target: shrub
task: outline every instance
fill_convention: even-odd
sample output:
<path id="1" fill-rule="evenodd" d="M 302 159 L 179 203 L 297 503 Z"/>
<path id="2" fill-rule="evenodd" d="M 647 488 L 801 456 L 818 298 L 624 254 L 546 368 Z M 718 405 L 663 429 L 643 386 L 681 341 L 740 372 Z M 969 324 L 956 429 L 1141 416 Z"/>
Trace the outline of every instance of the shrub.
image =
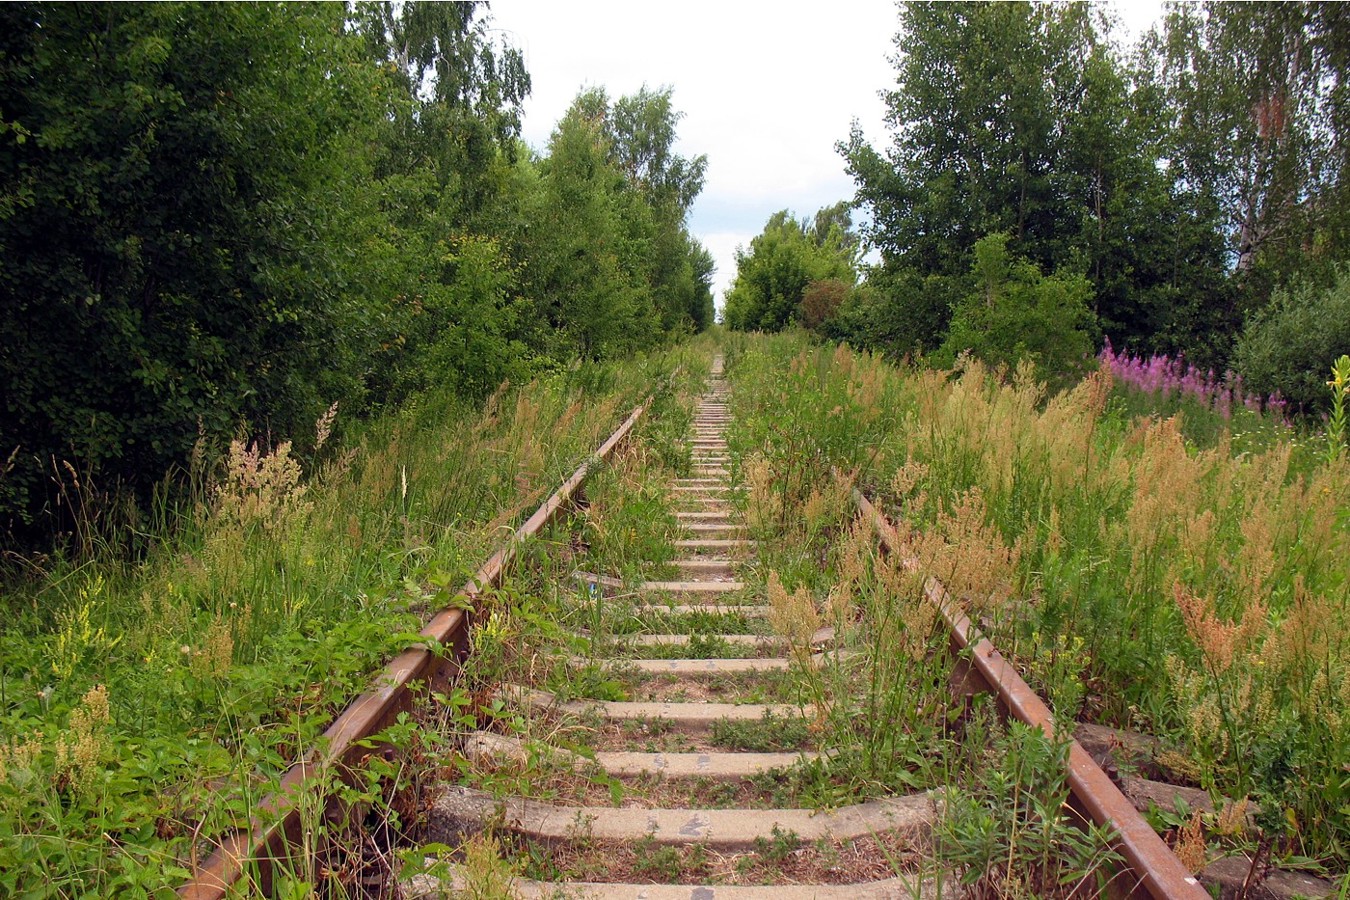
<path id="1" fill-rule="evenodd" d="M 800 306 L 801 321 L 807 329 L 818 330 L 833 320 L 850 292 L 850 284 L 838 278 L 829 278 L 811 282 L 805 290 Z"/>
<path id="2" fill-rule="evenodd" d="M 1234 357 L 1235 368 L 1241 373 L 1250 389 L 1263 394 L 1280 393 L 1298 410 L 1307 413 L 1321 413 L 1329 408 L 1329 395 L 1326 389 L 1326 370 L 1329 362 L 1350 351 L 1350 270 L 1342 269 L 1331 289 L 1321 289 L 1305 286 L 1278 291 L 1269 306 L 1252 315 L 1239 339 Z"/>
<path id="3" fill-rule="evenodd" d="M 821 241 L 808 232 L 808 226 L 784 210 L 774 214 L 766 224 L 763 232 L 752 240 L 748 252 L 738 248 L 736 279 L 726 297 L 725 321 L 732 330 L 779 331 L 795 322 L 809 286 L 820 281 L 840 279 L 852 283 L 855 273 L 851 249 L 842 230 L 837 227 L 827 232 Z"/>
<path id="4" fill-rule="evenodd" d="M 973 272 L 977 289 L 957 303 L 942 355 L 947 362 L 967 350 L 991 365 L 1013 367 L 1025 357 L 1035 361 L 1040 377 L 1060 376 L 1080 371 L 1091 352 L 1090 330 L 1094 321 L 1088 303 L 1093 287 L 1082 275 L 1058 273 L 1045 277 L 1034 264 L 1010 257 L 1007 249 L 1008 235 L 992 234 L 976 242 Z"/>
<path id="5" fill-rule="evenodd" d="M 869 271 L 867 278 L 844 303 L 831 326 L 831 336 L 844 340 L 858 347 L 881 351 L 895 358 L 931 352 L 940 346 L 945 337 L 954 307 L 964 292 L 963 279 L 937 275 L 921 276 L 916 270 L 884 267 Z"/>

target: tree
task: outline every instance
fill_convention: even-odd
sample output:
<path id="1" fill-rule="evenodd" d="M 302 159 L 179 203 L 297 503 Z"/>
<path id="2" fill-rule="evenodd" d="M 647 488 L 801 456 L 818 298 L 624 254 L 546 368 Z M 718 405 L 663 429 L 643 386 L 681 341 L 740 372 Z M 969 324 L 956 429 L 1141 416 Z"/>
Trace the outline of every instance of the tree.
<path id="1" fill-rule="evenodd" d="M 863 283 L 849 294 L 828 329 L 831 336 L 847 341 L 855 346 L 882 352 L 896 358 L 921 356 L 937 349 L 945 339 L 954 307 L 967 290 L 965 276 L 921 275 L 913 269 L 884 265 L 870 268 Z"/>
<path id="2" fill-rule="evenodd" d="M 815 331 L 824 331 L 832 324 L 839 310 L 849 295 L 853 287 L 850 283 L 836 278 L 815 280 L 806 286 L 800 305 L 800 319 L 805 328 Z"/>
<path id="3" fill-rule="evenodd" d="M 0 10 L 0 314 L 1 441 L 15 456 L 0 490 L 6 527 L 18 530 L 53 522 L 56 492 L 50 477 L 68 463 L 88 482 L 144 490 L 186 459 L 200 436 L 229 436 L 244 419 L 257 430 L 285 434 L 312 421 L 334 399 L 359 402 L 368 343 L 367 310 L 346 286 L 360 281 L 364 261 L 345 251 L 373 208 L 368 190 L 369 138 L 381 112 L 375 75 L 343 30 L 343 10 L 333 6 L 8 4 Z"/>
<path id="4" fill-rule="evenodd" d="M 837 240 L 851 258 L 858 258 L 862 252 L 862 238 L 854 228 L 852 203 L 846 200 L 842 200 L 832 205 L 820 208 L 812 217 L 808 225 L 803 223 L 812 241 L 821 247 L 831 240 L 832 232 L 837 232 Z"/>
<path id="5" fill-rule="evenodd" d="M 881 299 L 872 305 L 895 333 L 931 339 L 935 321 L 945 330 L 941 305 L 924 301 L 913 286 L 931 279 L 962 279 L 971 270 L 976 242 L 989 233 L 1008 233 L 1011 250 L 1046 271 L 1071 268 L 1085 272 L 1092 287 L 1091 305 L 1114 344 L 1165 351 L 1205 346 L 1214 319 L 1230 331 L 1235 323 L 1224 282 L 1222 252 L 1211 216 L 1194 204 L 1169 169 L 1164 152 L 1165 106 L 1154 83 L 1121 63 L 1105 35 L 1111 25 L 1086 4 L 907 4 L 902 7 L 897 46 L 897 88 L 887 94 L 893 140 L 884 155 L 867 144 L 857 127 L 840 148 L 858 185 L 857 201 L 873 213 L 867 238 L 882 251 L 884 276 L 873 281 Z M 902 321 L 913 310 L 914 323 Z"/>
<path id="6" fill-rule="evenodd" d="M 353 7 L 352 26 L 365 42 L 368 55 L 381 64 L 391 89 L 387 131 L 382 142 L 385 171 L 407 174 L 425 167 L 435 174 L 438 186 L 466 213 L 476 212 L 490 199 L 491 183 L 484 178 L 497 153 L 514 154 L 519 135 L 523 101 L 532 87 L 519 50 L 490 38 L 482 0 L 448 3 L 413 0 L 397 4 L 386 0 L 364 0 Z"/>
<path id="7" fill-rule="evenodd" d="M 749 251 L 737 248 L 737 276 L 726 298 L 725 319 L 728 326 L 737 330 L 777 331 L 802 318 L 801 305 L 808 289 L 814 283 L 836 278 L 852 286 L 856 280 L 854 250 L 837 222 L 832 224 L 818 241 L 811 223 L 798 220 L 785 210 L 771 216 L 761 234 L 752 239 Z"/>
<path id="8" fill-rule="evenodd" d="M 494 389 L 505 376 L 525 374 L 514 356 L 528 357 L 526 316 L 520 315 L 513 271 L 519 262 L 511 256 L 509 209 L 516 201 L 521 106 L 532 85 L 519 51 L 491 35 L 485 3 L 379 2 L 356 3 L 349 24 L 380 75 L 383 111 L 372 145 L 375 181 L 384 221 L 374 222 L 363 237 L 369 257 L 380 262 L 378 277 L 364 283 L 370 307 L 384 312 L 371 323 L 379 338 L 368 378 L 371 399 L 392 404 L 429 385 L 452 385 L 472 397 Z"/>
<path id="9" fill-rule="evenodd" d="M 653 205 L 687 212 L 702 189 L 707 165 L 706 154 L 688 159 L 673 152 L 677 123 L 684 115 L 673 109 L 670 87 L 653 91 L 644 86 L 637 94 L 623 97 L 614 103 L 610 115 L 614 160 L 624 172 L 630 184 L 647 196 Z"/>
<path id="10" fill-rule="evenodd" d="M 956 307 L 942 355 L 944 363 L 967 351 L 992 365 L 1012 368 L 1025 358 L 1034 361 L 1041 378 L 1054 379 L 1078 373 L 1093 356 L 1092 317 L 1088 307 L 1092 287 L 1082 275 L 1057 273 L 1047 277 L 1032 263 L 1012 257 L 1008 251 L 1009 235 L 995 233 L 976 242 L 972 274 L 976 289 L 961 300 Z"/>
<path id="11" fill-rule="evenodd" d="M 901 30 L 896 39 L 897 89 L 885 93 L 895 140 L 885 158 L 871 149 L 856 128 L 842 149 L 859 187 L 857 200 L 870 208 L 874 219 L 868 236 L 887 258 L 925 274 L 957 274 L 967 266 L 966 254 L 980 235 L 1007 229 L 1018 244 L 1041 252 L 1039 243 L 1054 236 L 1044 208 L 1049 198 L 1056 122 L 1050 94 L 1052 55 L 1061 49 L 1048 26 L 1062 13 L 1027 3 L 967 4 L 908 3 L 901 8 Z"/>
<path id="12" fill-rule="evenodd" d="M 525 278 L 542 320 L 565 338 L 553 351 L 599 356 L 652 346 L 671 336 L 710 324 L 712 257 L 689 235 L 686 223 L 689 206 L 702 188 L 706 158 L 686 159 L 673 151 L 678 115 L 672 107 L 669 90 L 643 92 L 612 102 L 603 90 L 591 89 L 578 95 L 552 136 L 547 158 L 540 162 L 540 206 L 525 214 L 536 224 L 526 241 Z"/>
<path id="13" fill-rule="evenodd" d="M 690 289 L 690 310 L 693 327 L 696 332 L 705 330 L 713 325 L 715 320 L 715 303 L 711 288 L 716 266 L 715 260 L 711 252 L 690 235 L 688 241 L 689 276 L 691 280 Z"/>
<path id="14" fill-rule="evenodd" d="M 664 333 L 671 333 L 711 324 L 706 312 L 711 304 L 711 269 L 700 269 L 702 249 L 692 242 L 687 230 L 688 211 L 703 188 L 707 162 L 705 154 L 687 158 L 674 152 L 677 125 L 682 115 L 673 108 L 671 88 L 651 90 L 644 86 L 638 93 L 617 99 L 604 117 L 612 142 L 612 161 L 624 172 L 629 188 L 638 193 L 650 218 L 647 243 L 649 283 Z"/>
<path id="15" fill-rule="evenodd" d="M 541 163 L 541 195 L 528 274 L 537 301 L 541 303 L 549 326 L 567 346 L 553 346 L 554 354 L 566 358 L 577 353 L 589 359 L 632 348 L 637 341 L 654 339 L 656 330 L 650 294 L 637 274 L 634 257 L 638 251 L 626 231 L 622 207 L 626 203 L 624 175 L 610 160 L 612 144 L 601 122 L 586 114 L 583 94 L 561 120 L 550 141 L 548 158 Z"/>
<path id="16" fill-rule="evenodd" d="M 1350 127 L 1345 116 L 1347 77 L 1350 72 L 1350 16 L 1340 4 L 1312 2 L 1278 3 L 1210 2 L 1198 7 L 1179 3 L 1169 8 L 1161 35 L 1155 32 L 1146 46 L 1154 75 L 1169 100 L 1171 149 L 1180 175 L 1220 211 L 1236 273 L 1247 273 L 1264 260 L 1284 276 L 1297 266 L 1290 254 L 1334 252 L 1331 244 L 1309 244 L 1311 236 L 1326 228 L 1344 229 L 1345 204 L 1338 187 L 1345 164 Z"/>
<path id="17" fill-rule="evenodd" d="M 645 347 L 710 323 L 712 259 L 685 227 L 689 205 L 701 189 L 706 160 L 674 152 L 677 114 L 667 91 L 645 91 L 611 105 L 602 92 L 585 93 L 559 125 L 546 159 L 536 160 L 518 140 L 520 105 L 530 85 L 519 53 L 491 37 L 481 3 L 378 3 L 356 5 L 195 4 L 113 5 L 15 3 L 0 7 L 0 380 L 0 530 L 35 538 L 59 529 L 71 494 L 55 482 L 70 477 L 141 496 L 188 460 L 198 446 L 239 434 L 279 441 L 310 434 L 314 420 L 336 399 L 349 417 L 437 384 L 473 398 L 542 367 Z"/>

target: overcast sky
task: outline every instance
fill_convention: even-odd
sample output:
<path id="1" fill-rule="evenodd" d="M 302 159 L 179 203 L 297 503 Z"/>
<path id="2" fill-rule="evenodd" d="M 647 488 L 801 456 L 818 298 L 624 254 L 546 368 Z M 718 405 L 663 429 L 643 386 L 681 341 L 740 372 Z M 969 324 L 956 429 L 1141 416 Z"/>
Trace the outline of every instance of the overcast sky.
<path id="1" fill-rule="evenodd" d="M 718 260 L 714 288 L 718 307 L 735 274 L 734 250 L 757 235 L 772 212 L 786 208 L 800 215 L 853 196 L 853 185 L 834 146 L 848 136 L 851 121 L 857 119 L 873 146 L 885 143 L 884 106 L 877 93 L 894 83 L 893 40 L 897 25 L 896 5 L 884 0 L 834 0 L 822 6 L 731 0 L 655 4 L 590 0 L 492 0 L 491 26 L 522 52 L 534 87 L 525 105 L 524 140 L 542 152 L 557 121 L 582 87 L 604 87 L 612 98 L 634 93 L 643 87 L 672 87 L 674 107 L 685 115 L 678 127 L 678 151 L 687 156 L 708 155 L 706 186 L 692 209 L 690 229 Z M 1131 31 L 1143 28 L 1159 13 L 1159 0 L 1112 5 Z"/>

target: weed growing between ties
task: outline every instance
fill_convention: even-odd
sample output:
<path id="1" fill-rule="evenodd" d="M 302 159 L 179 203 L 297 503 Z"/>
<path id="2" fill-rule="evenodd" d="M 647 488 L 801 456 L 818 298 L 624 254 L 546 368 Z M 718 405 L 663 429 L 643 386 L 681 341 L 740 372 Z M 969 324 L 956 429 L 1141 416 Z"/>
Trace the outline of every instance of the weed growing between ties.
<path id="1" fill-rule="evenodd" d="M 991 613 L 1007 602 L 1017 552 L 978 526 L 978 496 L 961 504 L 932 531 L 902 530 L 892 554 L 880 556 L 870 526 L 859 519 L 835 546 L 836 581 L 823 605 L 837 635 L 853 635 L 815 671 L 830 698 L 825 745 L 832 753 L 819 764 L 836 786 L 834 797 L 903 793 L 927 787 L 944 787 L 945 808 L 934 856 L 939 871 L 957 873 L 969 896 L 996 898 L 1100 895 L 1114 857 L 1106 835 L 1090 828 L 1086 833 L 1067 815 L 1066 744 L 1052 745 L 1040 731 L 1013 723 L 1005 735 L 986 698 L 966 699 L 957 688 L 947 635 L 936 609 L 923 594 L 927 573 L 940 570 L 981 611 Z M 770 596 L 784 621 L 815 624 L 801 597 L 788 598 L 771 584 Z M 961 534 L 970 552 L 957 560 L 952 553 L 951 534 Z M 895 478 L 902 490 L 915 473 L 901 471 Z M 805 630 L 800 624 L 792 641 L 795 653 Z"/>
<path id="2" fill-rule="evenodd" d="M 666 501 L 664 479 L 670 472 L 657 463 L 662 455 L 659 449 L 634 442 L 625 447 L 613 464 L 597 475 L 588 489 L 589 504 L 584 516 L 580 539 L 586 552 L 585 564 L 600 574 L 616 577 L 632 585 L 647 579 L 671 576 L 673 572 L 668 563 L 673 556 L 673 542 L 679 526 Z"/>
<path id="3" fill-rule="evenodd" d="M 274 789 L 289 764 L 321 746 L 320 733 L 388 657 L 417 639 L 416 632 L 429 613 L 445 605 L 494 544 L 610 433 L 646 389 L 681 361 L 680 353 L 614 366 L 587 366 L 517 389 L 504 388 L 475 410 L 446 395 L 427 395 L 400 413 L 366 426 L 364 436 L 306 475 L 288 447 L 233 446 L 194 513 L 135 567 L 113 558 L 69 565 L 50 560 L 43 575 L 11 576 L 3 602 L 8 623 L 0 642 L 0 894 L 44 885 L 51 896 L 136 893 L 176 884 L 210 852 L 219 836 L 245 823 L 254 803 Z"/>
<path id="4" fill-rule="evenodd" d="M 712 723 L 711 744 L 721 750 L 763 753 L 810 749 L 813 745 L 811 730 L 808 722 L 797 717 L 779 716 L 767 709 L 760 720 L 747 722 L 724 719 Z"/>
<path id="5" fill-rule="evenodd" d="M 855 884 L 891 878 L 897 868 L 908 871 L 924 848 L 909 835 L 897 832 L 844 842 L 826 840 L 804 841 L 792 832 L 776 828 L 768 838 L 761 838 L 747 851 L 719 851 L 702 844 L 670 846 L 649 839 L 633 843 L 617 843 L 583 838 L 562 847 L 549 847 L 518 839 L 502 838 L 503 850 L 510 856 L 512 869 L 527 877 L 545 881 L 582 881 L 632 883 L 651 882 L 706 885 Z"/>
<path id="6" fill-rule="evenodd" d="M 630 581 L 661 575 L 661 551 L 668 555 L 675 520 L 665 509 L 661 480 L 669 475 L 662 462 L 680 455 L 663 444 L 687 428 L 691 394 L 700 388 L 701 371 L 696 365 L 664 387 L 630 439 L 606 464 L 597 467 L 586 485 L 581 506 L 520 547 L 517 560 L 501 586 L 478 597 L 469 654 L 455 686 L 464 699 L 463 714 L 450 722 L 446 734 L 450 744 L 463 752 L 476 732 L 493 734 L 506 742 L 452 757 L 448 774 L 461 784 L 499 796 L 525 795 L 545 799 L 604 796 L 616 804 L 624 797 L 625 786 L 587 763 L 603 734 L 598 723 L 536 707 L 528 701 L 529 691 L 543 688 L 555 699 L 624 699 L 636 686 L 624 673 L 611 671 L 596 662 L 595 652 L 605 643 L 605 623 L 599 591 L 593 595 L 575 575 L 581 572 L 627 575 Z M 450 848 L 457 860 L 472 849 Z"/>
<path id="7" fill-rule="evenodd" d="M 751 521 L 800 530 L 806 499 L 830 483 L 831 469 L 852 474 L 896 524 L 909 555 L 940 577 L 1065 721 L 1080 716 L 1102 723 L 1153 732 L 1171 747 L 1173 766 L 1213 792 L 1260 805 L 1261 833 L 1276 857 L 1344 873 L 1350 866 L 1350 750 L 1350 580 L 1344 578 L 1350 551 L 1350 464 L 1329 454 L 1326 436 L 1306 436 L 1248 410 L 1234 411 L 1231 428 L 1214 410 L 1149 415 L 1103 371 L 1051 397 L 1027 369 L 995 373 L 967 359 L 950 372 L 902 369 L 844 348 L 810 347 L 800 335 L 740 339 L 727 357 L 743 447 L 764 446 L 763 460 L 747 463 Z M 773 562 L 789 592 L 807 584 L 826 624 L 819 546 L 800 542 L 794 556 Z"/>
<path id="8" fill-rule="evenodd" d="M 760 391 L 752 381 L 745 394 L 740 379 L 732 395 L 742 427 L 737 436 L 747 454 L 745 508 L 752 533 L 762 541 L 757 567 L 770 605 L 769 624 L 787 644 L 804 700 L 814 712 L 811 729 L 827 756 L 798 766 L 799 793 L 820 805 L 839 805 L 877 796 L 908 793 L 944 784 L 944 773 L 956 765 L 951 749 L 960 747 L 961 718 L 949 686 L 953 665 L 936 612 L 923 598 L 922 579 L 903 565 L 900 556 L 881 557 L 869 526 L 855 518 L 852 494 L 855 475 L 876 462 L 867 451 L 845 459 L 808 449 L 812 433 L 785 434 L 785 421 L 799 427 L 821 412 L 788 389 Z M 878 381 L 871 378 L 822 411 L 828 429 L 847 407 L 875 405 Z M 790 375 L 812 383 L 829 376 L 829 368 L 797 360 L 789 368 Z M 880 433 L 883 418 L 875 409 L 862 417 Z M 850 445 L 843 429 L 829 439 L 841 450 Z M 746 350 L 731 373 L 753 362 Z M 791 410 L 785 419 L 776 414 L 782 407 Z"/>
<path id="9" fill-rule="evenodd" d="M 971 765 L 957 777 L 954 790 L 947 791 L 945 812 L 938 830 L 936 853 L 939 863 L 953 871 L 965 889 L 964 896 L 1000 900 L 1017 898 L 1104 897 L 1112 868 L 1121 858 L 1110 846 L 1110 834 L 1095 825 L 1070 821 L 1065 814 L 1070 791 L 1067 784 L 1068 743 L 1049 740 L 1040 729 L 1013 721 L 1005 729 L 986 714 L 985 729 L 972 728 L 972 736 L 991 739 L 971 752 Z"/>

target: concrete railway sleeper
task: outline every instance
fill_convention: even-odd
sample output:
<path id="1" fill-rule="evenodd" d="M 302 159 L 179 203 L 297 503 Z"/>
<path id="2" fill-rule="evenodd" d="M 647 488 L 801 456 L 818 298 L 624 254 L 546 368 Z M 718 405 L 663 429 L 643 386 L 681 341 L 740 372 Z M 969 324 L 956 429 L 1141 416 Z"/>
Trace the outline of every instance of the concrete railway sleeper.
<path id="1" fill-rule="evenodd" d="M 472 635 L 458 610 L 441 614 L 425 634 L 456 649 L 455 664 L 438 672 L 435 654 L 390 665 L 384 684 L 341 718 L 327 757 L 353 761 L 366 739 L 412 705 L 407 685 L 424 678 L 454 708 L 424 716 L 443 725 L 433 744 L 448 753 L 406 809 L 404 856 L 415 865 L 365 895 L 397 897 L 797 898 L 961 896 L 961 881 L 985 874 L 973 860 L 970 836 L 945 823 L 948 810 L 989 804 L 990 828 L 999 816 L 1047 841 L 1032 865 L 1002 875 L 1021 880 L 1027 896 L 1210 896 L 1135 811 L 1150 788 L 1135 778 L 1122 793 L 1078 743 L 1057 738 L 1045 707 L 935 583 L 888 553 L 887 521 L 844 480 L 821 486 L 822 506 L 836 505 L 828 551 L 804 562 L 774 543 L 788 517 L 756 507 L 745 457 L 728 434 L 733 425 L 719 357 L 678 453 L 652 453 L 636 442 L 616 453 L 572 527 L 546 528 L 586 477 L 585 466 L 519 533 L 513 547 L 538 534 L 527 554 L 542 570 L 495 597 L 506 556 L 495 557 L 464 592 L 478 604 Z M 190 897 L 219 897 L 238 864 L 223 850 L 209 878 L 181 892 Z M 234 856 L 258 855 L 290 833 L 255 829 L 235 847 Z M 813 586 L 790 574 L 803 565 L 830 573 Z M 610 458 L 641 410 L 600 451 Z M 1035 758 L 1042 765 L 1026 782 L 1019 768 Z M 967 796 L 973 778 L 994 786 Z M 986 844 L 1008 855 L 1008 846 L 985 834 Z M 987 768 L 997 746 L 1003 771 Z M 652 461 L 675 458 L 672 473 Z"/>

